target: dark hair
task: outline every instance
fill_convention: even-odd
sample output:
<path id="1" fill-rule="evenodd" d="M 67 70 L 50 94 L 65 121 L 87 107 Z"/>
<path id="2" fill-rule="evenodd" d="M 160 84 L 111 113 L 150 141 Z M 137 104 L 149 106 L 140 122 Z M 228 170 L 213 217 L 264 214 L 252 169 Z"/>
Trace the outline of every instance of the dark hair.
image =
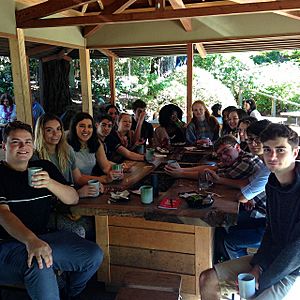
<path id="1" fill-rule="evenodd" d="M 224 116 L 224 114 L 227 113 L 229 114 L 232 110 L 236 110 L 238 108 L 234 106 L 227 106 L 227 107 L 223 109 L 222 114 L 223 118 Z"/>
<path id="2" fill-rule="evenodd" d="M 115 108 L 118 115 L 119 115 L 120 112 L 119 111 L 118 107 L 112 104 L 108 104 L 110 105 L 107 105 L 105 109 L 105 110 L 107 114 L 110 108 Z"/>
<path id="3" fill-rule="evenodd" d="M 112 117 L 110 115 L 106 114 L 102 115 L 104 114 L 100 114 L 96 116 L 95 115 L 94 119 L 96 123 L 100 123 L 102 120 L 106 119 L 112 122 L 113 122 Z"/>
<path id="4" fill-rule="evenodd" d="M 4 127 L 3 136 L 3 142 L 6 143 L 7 141 L 7 139 L 11 132 L 18 130 L 24 130 L 30 133 L 33 138 L 33 134 L 32 127 L 28 124 L 24 123 L 20 121 L 12 121 L 14 122 L 10 122 Z"/>
<path id="5" fill-rule="evenodd" d="M 138 108 L 142 108 L 142 109 L 146 108 L 146 103 L 143 101 L 139 99 L 137 99 L 137 100 L 133 102 L 132 107 L 133 111 L 135 112 Z"/>
<path id="6" fill-rule="evenodd" d="M 249 125 L 249 127 L 247 129 L 247 134 L 253 134 L 259 137 L 261 134 L 271 123 L 269 120 L 265 119 L 263 120 L 257 121 Z"/>
<path id="7" fill-rule="evenodd" d="M 244 119 L 242 118 L 248 117 L 248 115 L 244 110 L 239 108 L 235 108 L 235 109 L 230 110 L 228 114 L 228 117 L 230 113 L 235 112 L 236 112 L 239 118 L 239 120 Z"/>
<path id="8" fill-rule="evenodd" d="M 226 145 L 224 144 L 228 145 L 235 146 L 238 142 L 235 137 L 234 137 L 231 135 L 226 135 L 222 137 L 221 137 L 214 143 L 214 147 L 215 151 L 217 151 L 221 145 Z"/>
<path id="9" fill-rule="evenodd" d="M 244 103 L 242 104 L 247 103 L 250 105 L 250 109 L 249 113 L 247 110 L 248 115 L 249 114 L 254 110 L 256 109 L 256 104 L 254 100 L 252 99 L 246 99 L 248 100 L 244 100 L 243 102 Z"/>
<path id="10" fill-rule="evenodd" d="M 91 115 L 85 112 L 78 112 L 72 119 L 70 125 L 68 136 L 68 143 L 73 147 L 74 151 L 79 152 L 81 148 L 81 145 L 77 135 L 76 128 L 77 124 L 81 121 L 85 119 L 87 119 L 91 120 L 93 128 L 93 132 L 91 138 L 87 141 L 87 145 L 90 153 L 96 153 L 99 147 L 99 142 L 96 134 L 96 130 L 95 126 L 94 121 Z"/>
<path id="11" fill-rule="evenodd" d="M 217 112 L 222 109 L 222 105 L 218 103 L 216 104 L 215 104 L 211 107 L 212 113 L 213 116 L 217 117 L 221 117 L 221 115 Z"/>
<path id="12" fill-rule="evenodd" d="M 299 137 L 297 133 L 288 126 L 283 124 L 276 124 L 272 123 L 261 133 L 260 138 L 261 142 L 263 143 L 269 140 L 274 140 L 278 138 L 287 138 L 288 143 L 290 144 L 292 148 L 294 148 L 298 147 L 299 141 Z"/>
<path id="13" fill-rule="evenodd" d="M 5 93 L 1 95 L 0 100 L 0 104 L 3 105 L 5 99 L 7 99 L 9 103 L 9 106 L 12 106 L 13 104 L 13 98 L 7 93 Z"/>
<path id="14" fill-rule="evenodd" d="M 252 124 L 253 123 L 258 121 L 257 118 L 249 116 L 248 116 L 246 117 L 245 117 L 241 119 L 239 119 L 238 126 L 238 128 L 240 124 L 243 123 L 248 125 L 248 126 Z"/>
<path id="15" fill-rule="evenodd" d="M 181 109 L 177 106 L 173 104 L 169 104 L 162 107 L 159 112 L 159 124 L 163 127 L 167 127 L 172 123 L 171 121 L 171 117 L 173 112 L 177 112 L 177 116 L 180 121 L 182 120 L 182 115 L 183 113 Z"/>

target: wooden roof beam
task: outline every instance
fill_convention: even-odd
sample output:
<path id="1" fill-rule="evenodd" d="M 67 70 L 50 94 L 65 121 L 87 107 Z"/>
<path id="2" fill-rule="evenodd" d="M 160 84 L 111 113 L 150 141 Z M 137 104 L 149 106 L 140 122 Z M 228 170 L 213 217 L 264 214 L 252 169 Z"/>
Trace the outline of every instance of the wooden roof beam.
<path id="1" fill-rule="evenodd" d="M 181 18 L 180 21 L 185 30 L 185 31 L 189 32 L 192 31 L 192 26 L 191 19 L 189 18 Z M 182 0 L 169 0 L 170 3 L 173 9 L 176 9 L 185 8 L 185 6 Z"/>
<path id="2" fill-rule="evenodd" d="M 104 9 L 101 13 L 101 15 L 104 14 L 115 14 L 123 12 L 127 8 L 137 0 L 119 0 L 121 1 L 116 1 L 114 2 L 110 5 L 105 8 Z M 92 35 L 104 25 L 95 25 L 97 26 L 92 25 L 90 26 L 85 26 L 85 28 L 83 30 L 83 36 L 86 38 Z"/>
<path id="3" fill-rule="evenodd" d="M 42 58 L 42 62 L 48 62 L 48 61 L 64 59 L 65 60 L 70 61 L 73 59 L 67 55 L 74 49 L 64 49 L 66 48 L 62 49 L 59 53 L 47 56 Z"/>
<path id="4" fill-rule="evenodd" d="M 196 43 L 195 45 L 198 52 L 201 58 L 204 58 L 202 59 L 206 58 L 207 54 L 207 52 L 203 44 L 204 43 Z"/>
<path id="5" fill-rule="evenodd" d="M 108 49 L 100 48 L 95 49 L 102 53 L 106 56 L 109 57 L 118 58 L 118 56 L 112 51 Z"/>
<path id="6" fill-rule="evenodd" d="M 50 0 L 52 1 L 48 1 L 22 9 L 23 10 L 16 11 L 16 19 L 17 27 L 19 23 L 21 23 L 26 22 L 35 19 L 37 19 L 49 16 L 53 14 L 61 12 L 71 8 L 77 7 L 78 6 L 87 4 L 96 1 L 94 0 L 63 0 L 65 1 L 59 0 Z"/>
<path id="7" fill-rule="evenodd" d="M 44 52 L 50 51 L 58 47 L 54 45 L 39 45 L 41 46 L 37 46 L 33 48 L 31 48 L 27 50 L 26 51 L 26 55 L 30 57 Z"/>
<path id="8" fill-rule="evenodd" d="M 278 12 L 274 12 L 280 15 L 284 15 L 283 16 L 298 20 L 300 20 L 300 13 L 299 11 L 291 12 L 280 11 Z"/>
<path id="9" fill-rule="evenodd" d="M 99 24 L 107 24 L 128 23 L 149 21 L 170 20 L 174 20 L 186 17 L 215 16 L 230 15 L 249 13 L 274 12 L 275 11 L 291 11 L 300 9 L 300 0 L 281 0 L 283 1 L 268 2 L 244 4 L 228 5 L 217 7 L 194 8 L 188 9 L 166 10 L 160 11 L 157 10 L 150 13 L 135 13 L 113 14 L 107 15 L 101 14 L 97 16 L 67 17 L 69 18 L 55 18 L 29 21 L 18 24 L 18 27 L 23 28 L 37 28 L 50 27 L 69 26 Z"/>

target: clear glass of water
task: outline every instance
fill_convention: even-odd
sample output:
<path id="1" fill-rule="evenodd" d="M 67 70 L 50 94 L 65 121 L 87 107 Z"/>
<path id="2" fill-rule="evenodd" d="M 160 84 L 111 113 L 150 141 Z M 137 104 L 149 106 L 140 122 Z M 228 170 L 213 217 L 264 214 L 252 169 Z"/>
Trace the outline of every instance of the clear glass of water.
<path id="1" fill-rule="evenodd" d="M 199 172 L 198 177 L 198 188 L 199 192 L 203 192 L 205 191 L 213 185 L 213 183 L 210 179 L 209 174 L 206 172 Z"/>

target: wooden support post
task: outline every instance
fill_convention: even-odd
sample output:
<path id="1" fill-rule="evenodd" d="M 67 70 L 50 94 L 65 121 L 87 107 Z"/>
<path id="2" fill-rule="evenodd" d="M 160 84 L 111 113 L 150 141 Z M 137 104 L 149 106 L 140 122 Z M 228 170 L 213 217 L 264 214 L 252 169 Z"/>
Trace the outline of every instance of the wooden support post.
<path id="1" fill-rule="evenodd" d="M 32 127 L 32 108 L 28 69 L 25 48 L 24 31 L 21 29 L 16 28 L 16 38 L 9 38 L 10 55 L 12 66 L 12 70 L 14 89 L 14 93 L 17 112 L 17 119 L 31 125 Z"/>
<path id="2" fill-rule="evenodd" d="M 190 121 L 192 117 L 192 100 L 193 80 L 193 45 L 192 43 L 188 43 L 187 46 L 187 54 L 188 52 L 187 59 L 187 100 L 186 104 L 187 104 L 186 110 L 187 118 L 187 122 L 191 122 Z"/>
<path id="3" fill-rule="evenodd" d="M 116 105 L 115 85 L 115 58 L 111 56 L 109 56 L 109 67 L 110 85 L 110 102 L 112 105 Z"/>
<path id="4" fill-rule="evenodd" d="M 89 113 L 92 117 L 93 115 L 92 98 L 91 81 L 90 62 L 90 54 L 88 49 L 79 49 L 80 67 L 81 88 L 82 100 L 82 111 Z"/>

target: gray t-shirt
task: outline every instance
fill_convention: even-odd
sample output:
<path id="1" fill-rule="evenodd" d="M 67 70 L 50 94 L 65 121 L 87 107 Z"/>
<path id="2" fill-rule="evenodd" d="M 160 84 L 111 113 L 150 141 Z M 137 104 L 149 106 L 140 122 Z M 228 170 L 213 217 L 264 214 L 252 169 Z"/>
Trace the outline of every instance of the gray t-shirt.
<path id="1" fill-rule="evenodd" d="M 74 152 L 75 154 L 76 166 L 78 167 L 82 174 L 89 175 L 91 175 L 93 169 L 96 164 L 96 157 L 95 153 L 91 153 L 90 154 L 89 149 L 85 148 L 84 149 L 80 149 L 80 151 L 78 152 Z"/>
<path id="2" fill-rule="evenodd" d="M 58 157 L 56 153 L 49 156 L 51 162 L 60 170 L 67 182 L 74 184 L 74 181 L 72 171 L 77 167 L 76 164 L 75 155 L 74 151 L 72 147 L 69 147 L 68 162 L 67 166 L 65 170 L 61 170 L 60 166 L 59 165 Z"/>

